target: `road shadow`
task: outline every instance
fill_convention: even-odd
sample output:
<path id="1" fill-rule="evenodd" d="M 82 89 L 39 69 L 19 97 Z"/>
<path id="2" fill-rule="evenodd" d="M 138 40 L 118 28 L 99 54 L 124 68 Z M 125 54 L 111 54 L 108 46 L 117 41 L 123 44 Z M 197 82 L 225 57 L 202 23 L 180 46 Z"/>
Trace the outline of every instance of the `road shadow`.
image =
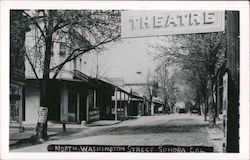
<path id="1" fill-rule="evenodd" d="M 77 136 L 73 138 L 76 138 L 87 137 L 105 135 L 129 135 L 134 134 L 138 135 L 143 134 L 150 134 L 173 133 L 177 133 L 181 134 L 183 133 L 200 132 L 207 127 L 208 127 L 208 124 L 186 124 L 182 125 L 166 125 L 162 126 L 158 125 L 146 126 L 138 125 L 140 126 L 114 126 L 107 128 L 101 128 L 91 132 L 82 132 L 81 134 L 75 135 Z"/>
<path id="2" fill-rule="evenodd" d="M 83 128 L 72 128 L 68 127 L 66 131 L 59 130 L 59 128 L 54 128 L 56 129 L 51 128 L 47 131 L 50 132 L 56 132 L 52 134 L 49 134 L 47 141 L 57 140 L 69 137 L 80 132 L 82 132 Z M 16 142 L 9 145 L 9 149 L 10 151 L 12 150 L 21 148 L 26 147 L 37 145 L 40 143 L 36 143 L 36 139 L 35 135 L 31 135 L 30 137 L 21 139 L 15 138 L 11 138 L 10 141 L 16 141 Z M 25 131 L 28 131 L 33 130 L 29 128 Z"/>

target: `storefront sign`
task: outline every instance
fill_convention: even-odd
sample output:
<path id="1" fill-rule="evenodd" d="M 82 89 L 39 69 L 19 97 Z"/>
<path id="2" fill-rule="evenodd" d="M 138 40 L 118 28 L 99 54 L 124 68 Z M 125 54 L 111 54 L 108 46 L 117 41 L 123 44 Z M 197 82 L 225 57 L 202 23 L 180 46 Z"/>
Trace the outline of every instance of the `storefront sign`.
<path id="1" fill-rule="evenodd" d="M 211 32 L 215 32 L 224 31 L 225 25 L 225 20 L 224 11 L 123 11 L 122 14 L 121 21 L 122 37 L 125 38 L 152 36 L 168 35 L 179 34 L 202 33 Z"/>
<path id="2" fill-rule="evenodd" d="M 99 110 L 92 110 L 94 111 L 90 111 L 89 114 L 89 119 L 92 120 L 98 120 L 100 118 L 100 114 Z"/>
<path id="3" fill-rule="evenodd" d="M 38 120 L 39 123 L 46 123 L 48 112 L 48 108 L 46 107 L 39 107 L 39 110 L 38 115 L 39 115 Z"/>

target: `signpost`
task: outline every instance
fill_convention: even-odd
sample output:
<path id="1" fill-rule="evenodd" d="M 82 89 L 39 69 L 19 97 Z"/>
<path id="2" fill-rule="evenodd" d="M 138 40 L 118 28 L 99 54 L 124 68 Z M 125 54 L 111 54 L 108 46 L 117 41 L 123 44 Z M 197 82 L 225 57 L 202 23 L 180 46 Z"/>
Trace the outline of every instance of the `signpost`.
<path id="1" fill-rule="evenodd" d="M 183 34 L 198 33 L 215 32 L 224 31 L 225 27 L 225 18 L 224 11 L 123 11 L 122 14 L 121 21 L 122 37 L 125 38 L 141 37 L 166 35 Z"/>

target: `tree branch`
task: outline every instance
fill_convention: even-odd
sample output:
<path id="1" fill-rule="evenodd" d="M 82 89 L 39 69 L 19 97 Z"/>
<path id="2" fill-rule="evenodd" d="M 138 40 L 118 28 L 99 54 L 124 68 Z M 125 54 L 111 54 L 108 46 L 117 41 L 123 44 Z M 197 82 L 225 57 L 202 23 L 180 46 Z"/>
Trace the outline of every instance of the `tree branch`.
<path id="1" fill-rule="evenodd" d="M 105 40 L 101 42 L 96 45 L 93 46 L 86 49 L 87 48 L 83 49 L 79 48 L 74 50 L 62 63 L 56 66 L 49 70 L 53 70 L 56 69 L 55 73 L 53 77 L 54 80 L 59 73 L 63 67 L 66 63 L 71 61 L 81 55 L 91 50 L 92 50 L 101 45 L 108 43 L 117 39 L 121 36 L 119 35 L 109 40 Z M 79 51 L 81 52 L 79 53 L 73 57 L 71 56 L 73 56 L 75 52 L 76 52 Z"/>
<path id="2" fill-rule="evenodd" d="M 39 25 L 37 21 L 35 19 L 34 21 L 34 17 L 33 19 L 29 14 L 24 11 L 22 12 L 35 24 L 40 31 L 44 39 L 46 39 L 46 37 L 42 29 Z"/>
<path id="3" fill-rule="evenodd" d="M 34 73 L 37 80 L 39 79 L 39 78 L 36 72 L 35 68 L 27 54 L 26 52 L 25 55 L 28 61 L 31 66 L 32 70 Z"/>

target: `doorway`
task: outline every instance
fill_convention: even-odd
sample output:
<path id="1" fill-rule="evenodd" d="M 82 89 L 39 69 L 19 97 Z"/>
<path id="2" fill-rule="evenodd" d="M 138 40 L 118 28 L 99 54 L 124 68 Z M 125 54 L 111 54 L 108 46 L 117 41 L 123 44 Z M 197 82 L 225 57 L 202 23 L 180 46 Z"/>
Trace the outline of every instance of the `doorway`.
<path id="1" fill-rule="evenodd" d="M 75 92 L 69 92 L 68 99 L 68 121 L 71 122 L 77 122 L 77 93 Z"/>

